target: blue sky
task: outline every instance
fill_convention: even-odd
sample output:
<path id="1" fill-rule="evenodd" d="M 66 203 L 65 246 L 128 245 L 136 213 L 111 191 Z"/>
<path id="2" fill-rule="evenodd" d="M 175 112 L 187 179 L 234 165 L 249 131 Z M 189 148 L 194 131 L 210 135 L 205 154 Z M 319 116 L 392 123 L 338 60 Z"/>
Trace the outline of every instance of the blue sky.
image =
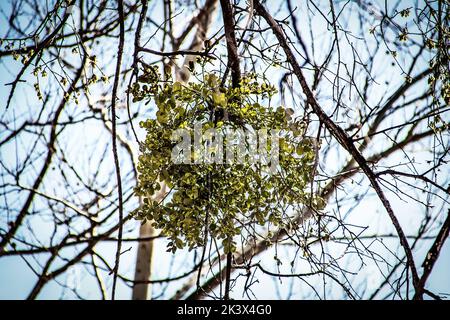
<path id="1" fill-rule="evenodd" d="M 2 257 L 0 261 L 0 299 L 20 299 L 26 297 L 36 278 L 20 257 Z M 387 216 L 376 197 L 372 195 L 352 210 L 348 218 L 350 222 L 358 225 L 369 226 L 369 230 L 376 232 L 371 226 L 384 227 L 388 230 L 393 230 L 389 223 L 379 223 L 384 220 L 388 221 Z M 428 281 L 428 288 L 435 293 L 450 293 L 450 244 L 447 242 L 442 250 L 433 273 Z M 422 208 L 413 203 L 406 203 L 388 192 L 393 207 L 405 229 L 412 231 L 416 230 Z M 87 277 L 84 268 L 77 266 L 56 280 L 63 283 L 78 286 L 88 298 L 98 298 L 94 277 Z M 96 123 L 92 122 L 87 124 L 79 135 L 73 137 L 70 132 L 65 135 L 65 143 L 74 147 L 72 156 L 80 161 L 86 161 L 89 155 L 76 153 L 84 147 L 80 141 L 88 141 L 94 137 L 100 139 L 107 139 L 107 135 L 101 132 Z M 31 84 L 20 84 L 13 100 L 11 107 L 18 115 L 28 110 L 27 106 L 36 102 Z M 5 101 L 10 89 L 3 84 L 10 82 L 19 65 L 7 57 L 0 65 L 0 100 Z M 263 274 L 259 274 L 259 283 L 255 285 L 254 290 L 258 292 L 258 298 L 272 298 L 277 287 L 272 280 Z M 47 285 L 39 296 L 40 299 L 75 298 L 70 292 L 63 296 L 60 285 L 52 282 Z M 396 81 L 402 81 L 399 70 L 387 71 L 386 61 L 380 58 L 379 69 L 375 72 L 381 84 L 383 80 Z M 135 246 L 126 244 L 125 249 L 132 248 L 129 252 L 123 255 L 121 263 L 121 272 L 132 276 L 135 258 Z M 172 261 L 171 255 L 163 254 L 155 267 L 154 278 L 164 277 L 169 269 Z M 31 226 L 38 234 L 45 235 L 50 232 L 50 225 L 39 219 L 34 219 Z M 115 253 L 115 245 L 110 243 L 102 243 L 97 248 L 111 261 Z M 1 148 L 1 159 L 15 163 L 15 146 L 11 145 L 7 149 Z M 432 242 L 424 241 L 415 255 L 419 266 L 425 255 Z M 175 259 L 177 267 L 181 273 L 187 265 L 182 264 L 184 260 L 190 257 L 187 252 L 181 252 Z M 373 279 L 370 270 L 361 273 L 358 281 L 377 284 L 377 278 Z M 118 298 L 127 299 L 131 296 L 130 289 L 119 282 Z M 384 88 L 380 87 L 372 92 L 371 102 L 382 98 L 386 94 Z M 273 261 L 273 250 L 269 250 L 259 258 L 269 266 Z M 289 282 L 279 285 L 281 297 L 285 296 L 290 289 Z M 156 241 L 155 252 L 160 253 L 165 252 L 165 241 Z M 341 164 L 346 155 L 336 154 L 327 160 Z M 130 236 L 137 236 L 137 221 L 126 226 L 131 229 Z M 321 30 L 325 32 L 326 26 L 320 24 L 319 19 L 313 21 L 315 31 Z M 418 167 L 425 166 L 425 158 L 418 155 Z M 150 13 L 154 16 L 158 16 L 158 12 L 161 8 L 156 5 Z M 108 48 L 95 48 L 108 58 Z M 0 27 L 0 35 L 4 34 L 6 25 L 1 22 Z M 272 80 L 275 84 L 282 73 L 275 73 Z M 278 253 L 288 260 L 290 251 Z M 8 2 L 2 1 L 0 5 L 2 9 L 8 8 Z M 306 290 L 307 286 L 298 285 L 295 290 Z M 5 222 L 4 213 L 0 213 L 0 223 Z M 168 289 L 167 297 L 177 288 Z M 108 64 L 108 68 L 114 68 L 113 60 Z M 101 88 L 98 92 L 93 92 L 94 97 L 101 94 Z M 352 205 L 345 205 L 342 208 L 343 212 Z M 396 246 L 389 240 L 385 240 L 388 245 Z M 111 278 L 105 277 L 106 282 L 111 284 Z M 328 250 L 340 250 L 331 246 Z M 139 130 L 139 136 L 143 137 L 143 132 Z M 117 44 L 110 42 L 111 48 Z M 295 105 L 295 100 L 287 102 Z M 238 282 L 238 286 L 242 286 L 244 282 Z M 45 257 L 39 257 L 43 262 Z M 235 298 L 242 298 L 239 294 Z"/>

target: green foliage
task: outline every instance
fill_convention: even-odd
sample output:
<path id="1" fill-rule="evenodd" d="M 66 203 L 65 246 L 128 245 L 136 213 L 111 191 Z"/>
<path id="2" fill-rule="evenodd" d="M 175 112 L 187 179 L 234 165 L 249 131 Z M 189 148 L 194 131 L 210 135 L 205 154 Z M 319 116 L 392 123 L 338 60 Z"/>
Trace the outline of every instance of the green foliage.
<path id="1" fill-rule="evenodd" d="M 448 2 L 444 2 L 439 5 L 442 6 L 441 10 L 436 11 L 432 8 L 430 8 L 430 22 L 437 31 L 434 35 L 434 37 L 425 37 L 425 42 L 427 47 L 434 56 L 430 59 L 429 66 L 432 71 L 432 75 L 429 76 L 428 81 L 430 92 L 433 98 L 432 104 L 432 108 L 438 109 L 443 105 L 450 105 L 450 72 L 449 49 L 448 45 L 450 41 L 449 17 L 448 12 L 450 4 Z M 429 127 L 437 134 L 441 131 L 449 130 L 450 125 L 444 121 L 438 114 L 429 124 Z"/>
<path id="2" fill-rule="evenodd" d="M 276 93 L 276 89 L 253 74 L 243 77 L 239 88 L 221 87 L 219 78 L 213 73 L 207 74 L 197 83 L 191 82 L 186 84 L 170 81 L 160 81 L 160 73 L 156 67 L 147 66 L 131 90 L 135 101 L 153 100 L 157 106 L 156 119 L 149 119 L 140 123 L 147 133 L 146 140 L 142 143 L 138 166 L 139 180 L 134 192 L 143 198 L 143 204 L 136 212 L 136 218 L 154 221 L 154 226 L 170 239 L 168 252 L 187 246 L 191 249 L 205 245 L 205 232 L 217 239 L 221 239 L 225 252 L 232 252 L 237 248 L 233 238 L 241 233 L 244 225 L 252 224 L 263 225 L 284 225 L 287 205 L 304 204 L 317 207 L 324 207 L 324 201 L 309 194 L 316 151 L 312 139 L 304 139 L 304 123 L 293 118 L 293 109 L 273 108 L 261 104 Z M 268 174 L 268 164 L 246 161 L 242 164 L 175 164 L 171 162 L 171 151 L 175 144 L 171 139 L 172 131 L 181 128 L 193 128 L 195 124 L 201 124 L 204 131 L 209 128 L 216 128 L 225 135 L 229 130 L 243 127 L 257 129 L 264 128 L 281 130 L 282 137 L 279 142 L 279 165 L 275 174 Z M 164 201 L 157 203 L 152 197 L 160 188 L 159 181 L 164 182 L 170 190 Z M 218 118 L 225 110 L 230 117 Z M 270 143 L 266 146 L 269 153 L 272 147 Z M 199 156 L 193 153 L 192 158 Z"/>

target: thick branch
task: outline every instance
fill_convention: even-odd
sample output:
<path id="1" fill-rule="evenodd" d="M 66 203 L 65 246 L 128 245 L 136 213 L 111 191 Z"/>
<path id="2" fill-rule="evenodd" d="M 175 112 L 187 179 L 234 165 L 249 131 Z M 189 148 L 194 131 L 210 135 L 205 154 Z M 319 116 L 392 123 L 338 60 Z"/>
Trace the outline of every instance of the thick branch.
<path id="1" fill-rule="evenodd" d="M 422 299 L 423 294 L 425 290 L 425 286 L 426 282 L 429 277 L 436 262 L 438 258 L 446 239 L 448 238 L 450 230 L 450 210 L 448 210 L 447 217 L 439 232 L 438 236 L 436 237 L 435 241 L 430 249 L 427 254 L 425 260 L 422 265 L 424 271 L 420 279 L 419 283 L 419 287 L 416 292 L 414 299 Z"/>
<path id="2" fill-rule="evenodd" d="M 410 246 L 397 218 L 394 213 L 390 204 L 379 184 L 374 173 L 368 165 L 366 160 L 360 153 L 353 143 L 351 139 L 342 128 L 330 119 L 318 103 L 307 83 L 300 66 L 297 61 L 287 42 L 282 29 L 269 13 L 266 10 L 258 0 L 254 1 L 256 12 L 263 17 L 272 29 L 286 55 L 287 59 L 299 81 L 303 91 L 307 98 L 307 102 L 312 108 L 319 119 L 336 139 L 352 156 L 366 175 L 381 201 L 387 212 L 396 230 L 399 237 L 400 243 L 404 249 L 407 259 L 408 266 L 411 268 L 414 287 L 418 290 L 419 279 Z"/>
<path id="3" fill-rule="evenodd" d="M 222 14 L 224 26 L 227 45 L 228 59 L 228 66 L 231 70 L 232 79 L 232 83 L 233 87 L 239 86 L 241 71 L 240 73 L 239 57 L 237 49 L 237 44 L 235 34 L 235 27 L 234 23 L 233 10 L 231 4 L 228 0 L 219 0 L 222 8 Z"/>

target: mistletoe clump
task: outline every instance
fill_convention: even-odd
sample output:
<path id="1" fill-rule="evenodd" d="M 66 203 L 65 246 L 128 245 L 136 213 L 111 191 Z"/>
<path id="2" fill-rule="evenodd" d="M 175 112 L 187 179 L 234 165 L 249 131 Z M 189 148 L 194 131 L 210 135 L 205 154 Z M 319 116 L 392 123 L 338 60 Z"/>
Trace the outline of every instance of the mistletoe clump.
<path id="1" fill-rule="evenodd" d="M 156 117 L 139 123 L 147 131 L 146 140 L 142 143 L 138 166 L 139 178 L 134 192 L 143 198 L 143 203 L 136 213 L 136 218 L 153 221 L 154 226 L 169 238 L 168 252 L 187 246 L 191 249 L 204 245 L 208 235 L 222 240 L 225 252 L 234 252 L 236 247 L 233 237 L 242 233 L 244 226 L 255 225 L 270 225 L 281 226 L 289 223 L 286 209 L 290 206 L 306 205 L 316 207 L 323 207 L 323 200 L 309 193 L 317 150 L 313 140 L 305 138 L 305 124 L 293 116 L 293 110 L 279 107 L 262 106 L 276 93 L 274 87 L 252 74 L 243 77 L 238 88 L 221 86 L 219 78 L 214 74 L 205 73 L 200 81 L 185 84 L 171 80 L 161 81 L 157 67 L 147 66 L 131 90 L 135 101 L 153 100 L 157 108 Z M 227 134 L 235 129 L 255 132 L 261 129 L 278 130 L 277 146 L 271 139 L 263 148 L 269 155 L 277 148 L 277 160 L 275 172 L 268 161 L 251 159 L 251 154 L 246 155 L 244 161 L 231 163 L 224 159 L 223 163 L 200 161 L 207 154 L 217 154 L 218 150 L 212 146 L 208 131 L 211 127 L 221 134 L 225 143 L 229 141 Z M 179 129 L 187 130 L 194 141 L 194 128 L 200 126 L 202 135 L 200 142 L 204 152 L 196 150 L 189 155 L 191 163 L 173 163 L 172 152 L 178 141 L 174 140 L 173 132 Z M 169 191 L 162 201 L 154 201 L 154 194 L 159 191 L 163 182 Z M 245 141 L 245 148 L 255 148 L 254 141 Z"/>

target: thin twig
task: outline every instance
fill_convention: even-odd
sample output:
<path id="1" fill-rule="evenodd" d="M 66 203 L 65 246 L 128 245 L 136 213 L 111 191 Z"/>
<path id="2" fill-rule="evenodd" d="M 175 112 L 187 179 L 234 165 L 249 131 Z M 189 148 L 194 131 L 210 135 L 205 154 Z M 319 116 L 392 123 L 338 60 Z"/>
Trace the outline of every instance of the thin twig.
<path id="1" fill-rule="evenodd" d="M 115 74 L 112 95 L 111 111 L 112 113 L 112 145 L 115 167 L 117 182 L 119 207 L 118 205 L 119 215 L 119 223 L 117 247 L 113 277 L 112 295 L 110 299 L 114 300 L 115 298 L 117 279 L 120 260 L 122 242 L 123 226 L 123 200 L 121 178 L 120 167 L 117 149 L 116 107 L 117 93 L 121 67 L 124 43 L 125 34 L 123 0 L 118 0 L 118 8 L 120 28 L 119 29 L 119 42 L 117 56 L 117 61 Z"/>

